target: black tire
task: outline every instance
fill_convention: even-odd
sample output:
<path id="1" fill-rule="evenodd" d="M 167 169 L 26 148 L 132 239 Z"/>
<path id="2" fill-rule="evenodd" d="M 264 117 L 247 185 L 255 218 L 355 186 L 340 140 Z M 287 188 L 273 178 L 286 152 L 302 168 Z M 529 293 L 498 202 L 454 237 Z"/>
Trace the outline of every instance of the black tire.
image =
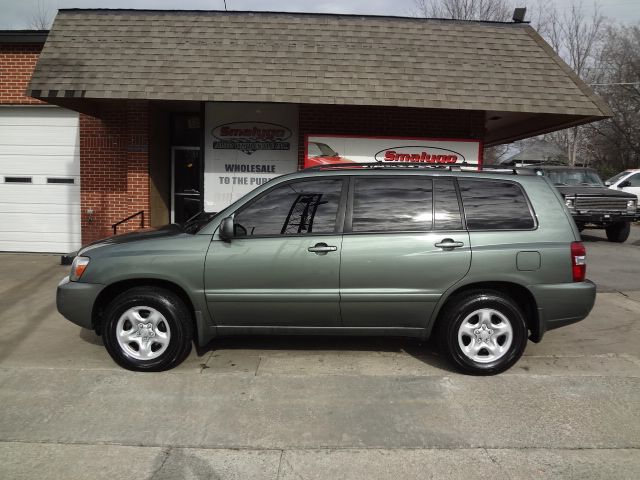
<path id="1" fill-rule="evenodd" d="M 126 369 L 136 371 L 161 371 L 168 370 L 178 365 L 187 357 L 191 350 L 193 337 L 193 326 L 190 311 L 181 299 L 171 291 L 156 287 L 135 287 L 122 293 L 109 303 L 104 314 L 102 333 L 105 347 L 109 354 L 117 364 Z M 168 344 L 164 352 L 155 358 L 148 360 L 143 360 L 132 356 L 119 343 L 116 334 L 118 322 L 124 313 L 134 307 L 149 307 L 162 314 L 168 326 L 170 334 Z"/>
<path id="2" fill-rule="evenodd" d="M 497 291 L 481 289 L 483 290 L 471 290 L 451 298 L 439 315 L 436 327 L 436 332 L 439 348 L 461 372 L 477 375 L 493 375 L 505 371 L 515 364 L 521 357 L 527 344 L 528 332 L 524 315 L 516 303 L 509 297 Z M 460 327 L 467 317 L 480 309 L 490 309 L 498 312 L 506 318 L 510 324 L 512 331 L 511 344 L 498 360 L 485 363 L 475 361 L 463 352 L 459 342 L 458 335 Z"/>
<path id="3" fill-rule="evenodd" d="M 606 235 L 608 240 L 612 242 L 621 243 L 625 242 L 628 238 L 630 234 L 630 222 L 618 222 L 606 228 Z"/>

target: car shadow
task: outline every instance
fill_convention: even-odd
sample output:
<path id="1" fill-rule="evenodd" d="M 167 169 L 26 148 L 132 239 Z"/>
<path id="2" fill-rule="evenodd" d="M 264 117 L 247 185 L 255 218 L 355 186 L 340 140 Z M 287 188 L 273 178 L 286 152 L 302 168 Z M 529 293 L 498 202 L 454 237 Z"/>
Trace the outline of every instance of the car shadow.
<path id="1" fill-rule="evenodd" d="M 247 335 L 247 336 L 216 337 L 203 347 L 196 347 L 196 352 L 199 357 L 218 350 L 234 350 L 277 351 L 344 352 L 377 352 L 406 354 L 427 365 L 438 369 L 454 373 L 458 373 L 439 352 L 434 342 L 407 337 L 345 336 L 323 336 L 319 335 L 307 336 L 284 335 L 280 336 Z"/>
<path id="2" fill-rule="evenodd" d="M 585 232 L 581 232 L 581 237 L 583 241 L 596 242 L 602 242 L 607 243 L 608 241 L 606 237 L 601 237 L 583 233 Z"/>
<path id="3" fill-rule="evenodd" d="M 90 330 L 85 328 L 79 328 L 79 337 L 87 343 L 98 346 L 104 346 L 101 336 L 97 335 L 94 330 Z"/>

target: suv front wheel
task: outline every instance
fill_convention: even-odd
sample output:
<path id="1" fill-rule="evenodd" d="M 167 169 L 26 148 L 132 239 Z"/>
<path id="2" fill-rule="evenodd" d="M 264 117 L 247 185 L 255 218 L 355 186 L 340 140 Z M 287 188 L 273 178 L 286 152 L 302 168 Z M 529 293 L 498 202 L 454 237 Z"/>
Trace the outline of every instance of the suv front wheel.
<path id="1" fill-rule="evenodd" d="M 154 287 L 136 287 L 122 293 L 110 302 L 105 312 L 102 332 L 106 349 L 115 362 L 126 369 L 138 371 L 161 371 L 171 369 L 183 361 L 190 352 L 193 336 L 193 328 L 189 310 L 178 296 L 166 289 Z"/>
<path id="2" fill-rule="evenodd" d="M 527 342 L 527 328 L 524 316 L 516 303 L 509 297 L 493 290 L 473 290 L 461 294 L 451 299 L 441 314 L 437 327 L 438 341 L 444 352 L 459 369 L 467 373 L 479 375 L 493 375 L 506 370 L 516 363 L 523 353 Z"/>

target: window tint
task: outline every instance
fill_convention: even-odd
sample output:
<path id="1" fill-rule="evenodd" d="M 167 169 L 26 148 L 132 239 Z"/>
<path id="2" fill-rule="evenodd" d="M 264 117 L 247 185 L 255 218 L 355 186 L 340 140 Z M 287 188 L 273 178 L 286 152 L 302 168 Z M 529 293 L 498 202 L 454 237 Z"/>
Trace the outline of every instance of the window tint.
<path id="1" fill-rule="evenodd" d="M 458 230 L 462 229 L 462 223 L 459 203 L 453 179 L 436 179 L 435 184 L 435 230 Z"/>
<path id="2" fill-rule="evenodd" d="M 235 215 L 234 222 L 235 232 L 237 236 L 284 235 L 322 233 L 331 233 L 335 231 L 336 217 L 340 201 L 343 179 L 332 179 L 297 182 L 277 187 L 243 209 Z"/>
<path id="3" fill-rule="evenodd" d="M 432 180 L 424 177 L 410 177 L 406 176 L 397 178 L 357 178 L 355 184 L 352 227 L 352 232 L 420 231 L 431 230 L 433 217 L 432 206 Z"/>
<path id="4" fill-rule="evenodd" d="M 640 173 L 638 173 L 628 178 L 629 183 L 630 181 L 630 186 L 635 187 L 639 187 L 640 185 Z"/>
<path id="5" fill-rule="evenodd" d="M 524 195 L 520 187 L 514 183 L 497 181 L 479 181 L 458 179 L 459 185 L 463 202 L 468 230 L 493 230 L 526 229 L 534 228 L 535 224 Z"/>

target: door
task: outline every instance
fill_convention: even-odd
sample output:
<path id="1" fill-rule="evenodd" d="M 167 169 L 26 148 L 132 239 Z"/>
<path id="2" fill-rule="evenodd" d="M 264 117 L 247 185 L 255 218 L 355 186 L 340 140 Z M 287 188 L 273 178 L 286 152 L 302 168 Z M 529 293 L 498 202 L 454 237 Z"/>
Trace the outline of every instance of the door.
<path id="1" fill-rule="evenodd" d="M 56 107 L 46 106 L 29 106 L 25 107 L 0 107 L 0 219 L 0 251 L 68 253 L 78 249 L 81 244 L 81 225 L 79 139 L 79 128 L 78 113 Z"/>
<path id="2" fill-rule="evenodd" d="M 629 185 L 621 188 L 622 191 L 636 195 L 640 200 L 640 172 L 632 175 L 625 179 L 622 183 L 629 182 Z"/>
<path id="3" fill-rule="evenodd" d="M 341 217 L 346 201 L 342 194 L 345 182 L 342 178 L 331 178 L 292 181 L 278 185 L 241 207 L 234 214 L 235 237 L 227 242 L 214 238 L 206 258 L 205 271 L 206 297 L 214 322 L 219 326 L 306 327 L 335 327 L 340 325 L 339 306 L 339 274 L 341 247 Z"/>
<path id="4" fill-rule="evenodd" d="M 180 223 L 185 221 L 192 217 L 202 210 L 201 191 L 201 184 L 200 151 L 199 147 L 172 147 L 172 154 L 172 222 Z"/>
<path id="5" fill-rule="evenodd" d="M 343 324 L 347 327 L 391 327 L 424 328 L 436 304 L 444 292 L 462 278 L 469 271 L 471 256 L 468 233 L 464 229 L 454 180 L 445 178 L 432 179 L 425 176 L 405 175 L 386 177 L 355 177 L 352 184 L 342 249 L 341 278 L 341 311 Z"/>

